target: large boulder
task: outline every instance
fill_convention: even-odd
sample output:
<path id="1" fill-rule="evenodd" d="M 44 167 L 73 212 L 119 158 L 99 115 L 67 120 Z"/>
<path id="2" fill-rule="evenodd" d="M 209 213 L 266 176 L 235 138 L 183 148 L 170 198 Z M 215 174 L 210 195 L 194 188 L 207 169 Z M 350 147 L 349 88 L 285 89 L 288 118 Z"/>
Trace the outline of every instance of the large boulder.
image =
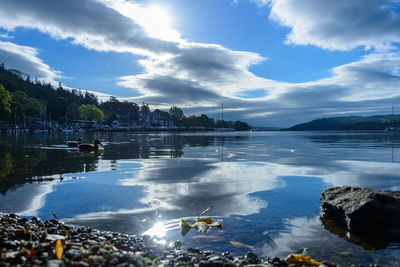
<path id="1" fill-rule="evenodd" d="M 370 240 L 386 240 L 387 243 L 400 241 L 400 192 L 388 190 L 374 190 L 365 188 L 349 187 L 344 186 L 342 187 L 334 187 L 326 190 L 322 193 L 320 198 L 322 202 L 322 222 L 335 221 L 337 226 L 341 227 L 350 234 L 354 234 L 360 237 L 364 237 Z"/>

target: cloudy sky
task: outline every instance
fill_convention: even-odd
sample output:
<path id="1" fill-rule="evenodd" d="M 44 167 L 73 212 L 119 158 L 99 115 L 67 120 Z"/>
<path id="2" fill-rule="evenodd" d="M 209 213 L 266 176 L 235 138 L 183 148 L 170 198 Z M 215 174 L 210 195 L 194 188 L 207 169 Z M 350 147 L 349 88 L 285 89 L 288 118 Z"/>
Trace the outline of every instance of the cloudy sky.
<path id="1" fill-rule="evenodd" d="M 44 80 L 62 83 L 66 87 L 79 88 L 134 101 L 149 103 L 150 107 L 166 109 L 173 105 L 182 107 L 186 115 L 205 113 L 217 119 L 221 116 L 220 105 L 224 104 L 224 119 L 244 120 L 255 126 L 287 126 L 323 117 L 355 115 L 390 114 L 392 105 L 400 114 L 400 0 L 159 0 L 138 1 L 120 0 L 0 0 L 0 60 L 8 68 L 15 68 Z"/>

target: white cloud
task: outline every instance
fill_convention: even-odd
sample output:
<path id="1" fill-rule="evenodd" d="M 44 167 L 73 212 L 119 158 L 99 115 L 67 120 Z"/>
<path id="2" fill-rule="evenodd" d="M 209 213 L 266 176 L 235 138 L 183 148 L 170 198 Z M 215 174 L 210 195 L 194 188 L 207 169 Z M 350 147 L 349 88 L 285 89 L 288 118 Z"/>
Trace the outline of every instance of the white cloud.
<path id="1" fill-rule="evenodd" d="M 91 49 L 102 51 L 130 52 L 138 54 L 167 53 L 173 53 L 177 51 L 177 43 L 166 41 L 151 37 L 139 23 L 125 16 L 121 15 L 118 11 L 108 7 L 100 1 L 91 0 L 79 1 L 81 0 L 61 1 L 44 0 L 32 1 L 27 0 L 13 1 L 1 0 L 0 19 L 0 27 L 11 31 L 18 27 L 22 27 L 35 29 L 48 34 L 55 38 L 61 38 L 63 39 L 72 38 L 73 42 Z M 130 4 L 120 1 L 123 4 L 128 5 Z"/>
<path id="2" fill-rule="evenodd" d="M 183 42 L 180 46 L 180 52 L 176 54 L 160 57 L 155 57 L 149 58 L 139 61 L 145 72 L 138 75 L 120 77 L 119 85 L 129 88 L 137 88 L 144 96 L 137 99 L 145 97 L 147 102 L 153 103 L 159 101 L 164 97 L 164 102 L 178 104 L 194 105 L 211 103 L 216 104 L 233 95 L 249 90 L 262 88 L 269 91 L 268 97 L 271 97 L 278 83 L 262 78 L 256 76 L 247 70 L 249 67 L 266 59 L 255 53 L 230 50 L 218 45 L 191 43 Z"/>
<path id="3" fill-rule="evenodd" d="M 54 38 L 70 38 L 73 43 L 100 51 L 128 52 L 146 57 L 139 62 L 144 69 L 143 73 L 136 75 L 121 77 L 120 85 L 138 90 L 144 95 L 138 99 L 146 99 L 151 103 L 162 101 L 167 102 L 171 99 L 180 99 L 175 96 L 183 93 L 187 95 L 175 104 L 180 104 L 184 101 L 189 105 L 209 104 L 209 101 L 218 102 L 225 97 L 229 97 L 243 91 L 263 88 L 267 90 L 276 90 L 270 81 L 256 76 L 249 71 L 249 67 L 266 59 L 256 53 L 229 50 L 219 45 L 188 42 L 180 37 L 179 33 L 170 28 L 170 41 L 153 37 L 146 29 L 146 15 L 149 9 L 144 8 L 137 4 L 124 1 L 95 0 L 54 2 L 50 0 L 30 1 L 0 1 L 3 7 L 0 11 L 0 26 L 10 31 L 18 27 L 22 27 L 36 29 L 50 35 Z M 269 92 L 269 96 L 274 94 Z"/>
<path id="4" fill-rule="evenodd" d="M 49 82 L 55 83 L 54 79 L 61 77 L 61 72 L 51 69 L 51 67 L 43 62 L 38 56 L 38 51 L 34 48 L 26 46 L 21 46 L 10 42 L 6 42 L 0 41 L 0 60 L 4 63 L 6 68 L 12 68 L 17 69 L 28 74 L 32 77 L 37 77 L 42 80 Z"/>
<path id="5" fill-rule="evenodd" d="M 355 0 L 351 1 L 345 0 L 272 0 L 268 1 L 255 1 L 261 3 L 269 3 L 271 8 L 270 18 L 285 26 L 290 27 L 291 31 L 287 37 L 287 42 L 300 45 L 314 45 L 325 49 L 336 50 L 349 50 L 360 46 L 368 49 L 372 47 L 379 48 L 390 45 L 393 42 L 399 42 L 400 32 L 400 18 L 398 14 L 394 12 L 394 5 L 398 6 L 397 2 L 386 0 Z"/>
<path id="6" fill-rule="evenodd" d="M 198 114 L 203 113 L 217 117 L 221 101 L 226 107 L 226 119 L 244 119 L 253 125 L 267 125 L 286 126 L 325 116 L 332 116 L 354 112 L 360 114 L 389 113 L 390 106 L 400 101 L 400 95 L 398 91 L 400 56 L 396 51 L 369 54 L 357 61 L 333 68 L 330 77 L 306 83 L 289 83 L 276 81 L 254 75 L 249 68 L 267 59 L 258 53 L 230 50 L 220 45 L 189 42 L 173 29 L 167 29 L 168 36 L 158 36 L 147 29 L 145 15 L 148 10 L 137 3 L 107 0 L 61 1 L 44 0 L 32 1 L 10 1 L 0 0 L 0 27 L 9 31 L 19 27 L 39 30 L 55 38 L 69 39 L 75 44 L 100 51 L 127 52 L 144 57 L 138 62 L 143 69 L 142 73 L 120 77 L 119 85 L 138 91 L 143 95 L 130 99 L 139 103 L 143 101 L 155 106 L 166 106 L 177 105 L 185 108 L 185 113 Z M 271 10 L 271 17 L 292 30 L 287 39 L 294 44 L 315 45 L 327 49 L 346 50 L 361 46 L 379 48 L 397 43 L 400 30 L 398 15 L 394 14 L 389 7 L 391 2 L 380 0 L 352 1 L 292 0 L 253 0 L 260 5 L 267 5 Z M 38 57 L 36 49 L 6 42 L 0 42 L 0 55 L 8 67 L 16 68 L 35 76 L 54 79 L 61 74 L 53 70 Z M 246 98 L 246 92 L 263 92 L 263 96 L 255 98 Z"/>
<path id="7" fill-rule="evenodd" d="M 0 38 L 5 39 L 11 39 L 14 38 L 7 33 L 0 33 Z"/>

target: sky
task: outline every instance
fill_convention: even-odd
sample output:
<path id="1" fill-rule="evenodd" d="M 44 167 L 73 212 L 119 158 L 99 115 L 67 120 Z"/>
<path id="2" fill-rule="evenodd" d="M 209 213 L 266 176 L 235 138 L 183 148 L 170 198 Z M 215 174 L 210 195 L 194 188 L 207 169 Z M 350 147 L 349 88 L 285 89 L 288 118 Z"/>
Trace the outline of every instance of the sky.
<path id="1" fill-rule="evenodd" d="M 172 106 L 181 107 L 186 116 L 205 114 L 221 120 L 221 105 L 224 105 L 224 120 L 244 120 L 253 126 L 286 127 L 324 117 L 389 114 L 393 105 L 396 113 L 400 113 L 400 0 L 168 0 L 131 1 L 127 0 L 0 0 L 0 61 L 8 68 L 14 68 L 54 84 L 61 82 L 65 88 L 74 88 L 96 92 L 100 99 L 106 99 L 111 95 L 140 104 L 148 103 L 151 109 L 159 108 L 167 110 Z"/>

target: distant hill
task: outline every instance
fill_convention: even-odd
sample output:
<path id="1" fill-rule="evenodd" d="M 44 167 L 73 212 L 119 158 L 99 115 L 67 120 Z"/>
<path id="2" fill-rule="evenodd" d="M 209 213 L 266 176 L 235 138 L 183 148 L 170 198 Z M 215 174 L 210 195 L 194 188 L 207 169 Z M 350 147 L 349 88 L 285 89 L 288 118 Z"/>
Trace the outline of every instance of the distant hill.
<path id="1" fill-rule="evenodd" d="M 357 116 L 337 117 L 325 118 L 313 120 L 309 122 L 305 123 L 298 124 L 289 128 L 283 129 L 281 130 L 294 131 L 323 131 L 336 130 L 340 131 L 355 130 L 383 130 L 388 127 L 392 125 L 392 115 L 377 115 L 365 117 Z M 393 125 L 398 126 L 400 125 L 400 115 L 395 115 Z"/>

